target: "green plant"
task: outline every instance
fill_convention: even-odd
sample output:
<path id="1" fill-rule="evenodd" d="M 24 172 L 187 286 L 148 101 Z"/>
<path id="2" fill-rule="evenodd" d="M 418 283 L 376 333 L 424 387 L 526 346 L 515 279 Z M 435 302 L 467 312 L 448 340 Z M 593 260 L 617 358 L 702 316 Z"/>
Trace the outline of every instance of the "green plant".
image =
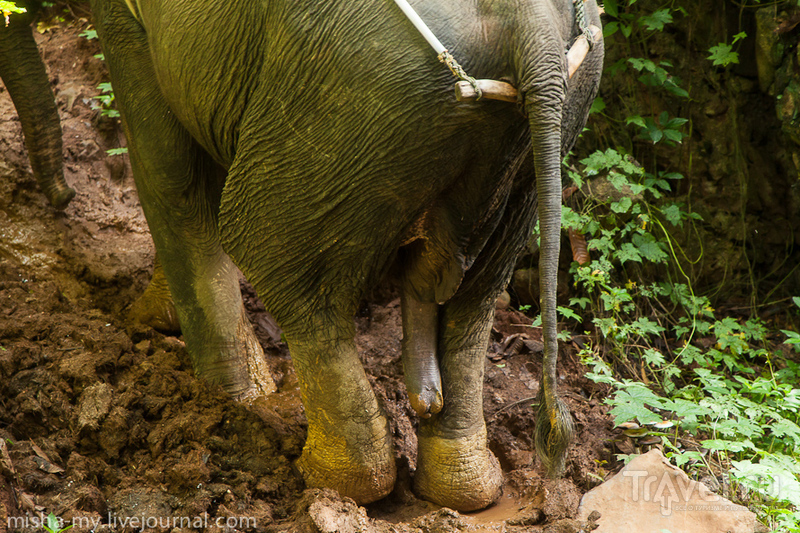
<path id="1" fill-rule="evenodd" d="M 734 44 L 748 36 L 745 32 L 740 32 L 734 36 L 731 44 L 721 43 L 710 48 L 709 51 L 711 55 L 708 58 L 714 66 L 721 66 L 726 67 L 732 64 L 739 64 L 738 52 L 733 51 Z"/>
<path id="2" fill-rule="evenodd" d="M 112 86 L 110 82 L 105 82 L 98 85 L 98 88 L 102 93 L 92 98 L 100 103 L 101 115 L 111 118 L 118 118 L 120 115 L 118 110 L 114 106 L 114 102 L 115 98 Z M 79 34 L 88 40 L 97 39 L 97 31 L 93 28 L 88 28 Z M 106 150 L 106 153 L 110 156 L 126 154 L 128 151 L 127 147 L 120 147 Z M 104 61 L 104 55 L 100 53 L 93 56 Z"/>
<path id="3" fill-rule="evenodd" d="M 26 12 L 26 9 L 18 6 L 12 1 L 6 0 L 0 0 L 0 12 L 4 18 L 5 25 L 9 25 L 9 16 L 14 13 L 22 13 Z"/>
<path id="4" fill-rule="evenodd" d="M 576 188 L 587 193 L 573 196 L 563 211 L 563 227 L 586 236 L 590 262 L 570 265 L 574 289 L 567 308 L 558 308 L 564 329 L 587 334 L 592 341 L 579 353 L 591 379 L 609 386 L 611 392 L 606 401 L 616 424 L 634 421 L 644 425 L 666 420 L 674 423 L 669 432 L 661 434 L 666 455 L 677 465 L 693 474 L 713 475 L 726 480 L 726 496 L 757 510 L 760 519 L 781 531 L 800 531 L 800 368 L 776 348 L 778 344 L 800 353 L 800 333 L 751 317 L 718 315 L 709 297 L 696 293 L 687 267 L 699 259 L 687 257 L 680 245 L 682 234 L 703 223 L 686 202 L 677 199 L 675 190 L 684 178 L 672 170 L 668 158 L 691 131 L 691 121 L 652 105 L 653 101 L 685 102 L 689 95 L 670 62 L 649 53 L 647 43 L 685 13 L 671 3 L 651 12 L 631 8 L 637 0 L 610 0 L 604 3 L 609 20 L 603 27 L 607 40 L 625 48 L 620 60 L 608 62 L 603 77 L 612 80 L 616 91 L 591 109 L 622 129 L 633 126 L 638 143 L 623 134 L 603 132 L 613 149 L 600 149 L 567 170 Z M 709 64 L 725 68 L 738 62 L 737 49 L 747 36 L 742 32 L 709 49 Z M 647 168 L 638 163 L 637 159 L 647 160 Z"/>
<path id="5" fill-rule="evenodd" d="M 61 533 L 68 530 L 73 527 L 73 523 L 66 527 L 61 527 L 63 521 L 53 513 L 50 513 L 47 517 L 47 525 L 43 525 L 43 528 L 49 533 Z"/>
<path id="6" fill-rule="evenodd" d="M 113 118 L 119 117 L 119 112 L 112 106 L 115 99 L 112 86 L 110 82 L 105 82 L 98 85 L 98 89 L 102 92 L 99 96 L 92 97 L 96 100 L 100 102 L 102 108 L 101 115 Z"/>
<path id="7" fill-rule="evenodd" d="M 604 192 L 563 210 L 563 227 L 585 234 L 593 261 L 583 266 L 573 262 L 571 269 L 576 295 L 570 299 L 569 308 L 559 308 L 561 317 L 576 328 L 584 328 L 596 342 L 579 354 L 590 370 L 588 378 L 609 385 L 613 392 L 606 401 L 616 424 L 632 421 L 647 425 L 665 419 L 676 421 L 675 433 L 665 440 L 671 460 L 686 469 L 707 469 L 731 479 L 730 497 L 743 500 L 758 510 L 764 520 L 792 532 L 790 524 L 800 518 L 797 509 L 800 504 L 800 387 L 800 367 L 769 347 L 770 338 L 778 334 L 757 318 L 717 317 L 707 297 L 695 294 L 681 270 L 671 232 L 700 217 L 669 197 L 671 186 L 682 178 L 676 174 L 651 175 L 622 153 L 611 149 L 595 153 L 580 162 L 582 168 L 568 171 L 576 186 Z M 792 350 L 800 350 L 800 333 L 780 329 Z M 698 442 L 694 448 L 682 445 L 678 435 L 688 435 Z M 793 300 L 800 309 L 800 297 Z M 645 282 L 655 277 L 661 282 Z"/>

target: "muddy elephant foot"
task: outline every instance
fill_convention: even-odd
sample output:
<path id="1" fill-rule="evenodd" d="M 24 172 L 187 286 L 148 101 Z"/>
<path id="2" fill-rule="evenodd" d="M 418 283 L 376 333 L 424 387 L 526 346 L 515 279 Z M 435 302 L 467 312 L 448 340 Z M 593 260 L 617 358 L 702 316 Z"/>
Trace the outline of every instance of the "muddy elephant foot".
<path id="1" fill-rule="evenodd" d="M 420 436 L 418 440 L 418 462 L 414 482 L 414 489 L 421 498 L 449 508 L 464 512 L 481 509 L 495 502 L 500 495 L 503 482 L 503 476 L 499 463 L 492 452 L 486 447 L 486 431 L 483 427 L 478 433 L 470 436 L 448 439 L 435 436 Z"/>
<path id="2" fill-rule="evenodd" d="M 335 435 L 326 435 L 309 428 L 309 434 L 301 457 L 296 464 L 304 478 L 307 486 L 311 488 L 330 488 L 338 491 L 341 496 L 351 498 L 361 505 L 373 502 L 387 496 L 393 489 L 396 478 L 396 469 L 388 422 L 384 416 L 380 415 L 367 424 L 343 423 Z"/>
<path id="3" fill-rule="evenodd" d="M 129 317 L 139 323 L 149 326 L 162 333 L 169 334 L 179 334 L 181 330 L 173 300 L 163 274 L 158 274 L 154 272 L 154 276 L 142 295 L 132 304 L 129 313 Z"/>
<path id="4" fill-rule="evenodd" d="M 62 187 L 64 188 L 60 188 L 55 192 L 47 194 L 48 200 L 55 209 L 64 210 L 76 194 L 75 190 L 67 186 Z"/>

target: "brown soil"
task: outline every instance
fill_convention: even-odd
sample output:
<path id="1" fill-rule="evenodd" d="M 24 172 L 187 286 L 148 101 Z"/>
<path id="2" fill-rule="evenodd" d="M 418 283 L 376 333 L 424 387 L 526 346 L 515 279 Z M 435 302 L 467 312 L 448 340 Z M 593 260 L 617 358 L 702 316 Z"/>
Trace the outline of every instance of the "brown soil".
<path id="1" fill-rule="evenodd" d="M 605 390 L 587 379 L 573 347 L 563 346 L 561 363 L 562 389 L 577 422 L 577 439 L 570 450 L 566 476 L 560 480 L 544 480 L 532 450 L 533 398 L 539 386 L 540 350 L 528 319 L 515 311 L 500 310 L 487 356 L 484 401 L 490 444 L 508 477 L 500 503 L 482 512 L 462 515 L 416 499 L 409 488 L 416 460 L 416 418 L 408 403 L 399 360 L 399 301 L 388 288 L 364 304 L 357 319 L 359 348 L 375 391 L 392 421 L 399 475 L 395 491 L 384 500 L 363 508 L 329 490 L 306 490 L 293 465 L 303 446 L 306 425 L 288 350 L 249 286 L 243 282 L 246 304 L 280 391 L 274 396 L 274 417 L 267 422 L 226 397 L 220 390 L 194 378 L 183 342 L 128 321 L 125 311 L 144 288 L 152 270 L 153 249 L 125 156 L 107 156 L 105 150 L 125 144 L 116 120 L 102 117 L 94 97 L 106 75 L 97 43 L 79 35 L 87 21 L 76 21 L 51 28 L 38 39 L 55 87 L 64 130 L 66 179 L 79 193 L 63 214 L 49 207 L 31 175 L 17 117 L 6 91 L 0 88 L 0 441 L 0 531 L 42 531 L 37 520 L 53 512 L 78 531 L 142 530 L 141 517 L 182 517 L 184 523 L 143 524 L 156 531 L 377 531 L 381 532 L 486 531 L 568 531 L 581 494 L 598 483 L 614 463 L 608 442 L 614 430 L 602 401 Z M 527 334 L 529 342 L 503 349 L 509 334 Z"/>

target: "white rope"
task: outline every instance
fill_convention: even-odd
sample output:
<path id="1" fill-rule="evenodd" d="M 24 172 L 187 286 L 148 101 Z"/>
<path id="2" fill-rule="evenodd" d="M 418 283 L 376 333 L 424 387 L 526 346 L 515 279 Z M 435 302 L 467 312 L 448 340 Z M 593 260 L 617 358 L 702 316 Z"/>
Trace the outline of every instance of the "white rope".
<path id="1" fill-rule="evenodd" d="M 394 0 L 407 17 L 435 51 L 438 56 L 447 50 L 419 16 L 410 4 L 405 0 Z"/>
<path id="2" fill-rule="evenodd" d="M 477 99 L 482 98 L 482 91 L 475 79 L 468 75 L 456 60 L 442 44 L 416 12 L 406 0 L 394 0 L 398 6 L 431 46 L 437 54 L 438 59 L 447 66 L 456 77 L 470 83 L 474 89 L 477 95 Z"/>

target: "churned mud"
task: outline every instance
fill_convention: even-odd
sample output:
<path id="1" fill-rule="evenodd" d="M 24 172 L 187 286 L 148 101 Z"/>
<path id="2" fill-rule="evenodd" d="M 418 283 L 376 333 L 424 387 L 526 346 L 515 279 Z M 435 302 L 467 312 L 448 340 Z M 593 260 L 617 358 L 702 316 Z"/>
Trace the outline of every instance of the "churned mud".
<path id="1" fill-rule="evenodd" d="M 510 309 L 500 310 L 486 358 L 484 401 L 490 445 L 507 476 L 504 494 L 495 507 L 463 515 L 414 498 L 410 482 L 416 463 L 416 417 L 408 402 L 400 369 L 400 302 L 390 286 L 376 291 L 357 316 L 358 344 L 370 380 L 391 421 L 399 472 L 396 490 L 386 499 L 363 508 L 329 490 L 307 490 L 292 464 L 301 452 L 307 428 L 290 356 L 278 329 L 246 282 L 242 282 L 247 307 L 279 389 L 270 401 L 271 414 L 257 416 L 194 376 L 181 337 L 166 336 L 128 321 L 125 311 L 144 288 L 152 269 L 153 249 L 125 156 L 108 156 L 105 150 L 125 145 L 118 123 L 100 113 L 97 85 L 106 80 L 97 42 L 79 35 L 88 22 L 75 20 L 52 28 L 38 37 L 56 92 L 64 130 L 66 179 L 79 193 L 64 213 L 51 208 L 39 191 L 28 166 L 19 122 L 6 91 L 0 88 L 0 531 L 43 531 L 40 520 L 52 512 L 76 531 L 365 531 L 388 532 L 510 531 L 575 531 L 572 520 L 581 496 L 613 468 L 611 421 L 602 402 L 605 390 L 585 378 L 573 346 L 562 346 L 562 391 L 574 415 L 578 431 L 563 480 L 544 480 L 532 448 L 533 398 L 537 392 L 541 353 L 539 334 L 524 315 Z"/>

